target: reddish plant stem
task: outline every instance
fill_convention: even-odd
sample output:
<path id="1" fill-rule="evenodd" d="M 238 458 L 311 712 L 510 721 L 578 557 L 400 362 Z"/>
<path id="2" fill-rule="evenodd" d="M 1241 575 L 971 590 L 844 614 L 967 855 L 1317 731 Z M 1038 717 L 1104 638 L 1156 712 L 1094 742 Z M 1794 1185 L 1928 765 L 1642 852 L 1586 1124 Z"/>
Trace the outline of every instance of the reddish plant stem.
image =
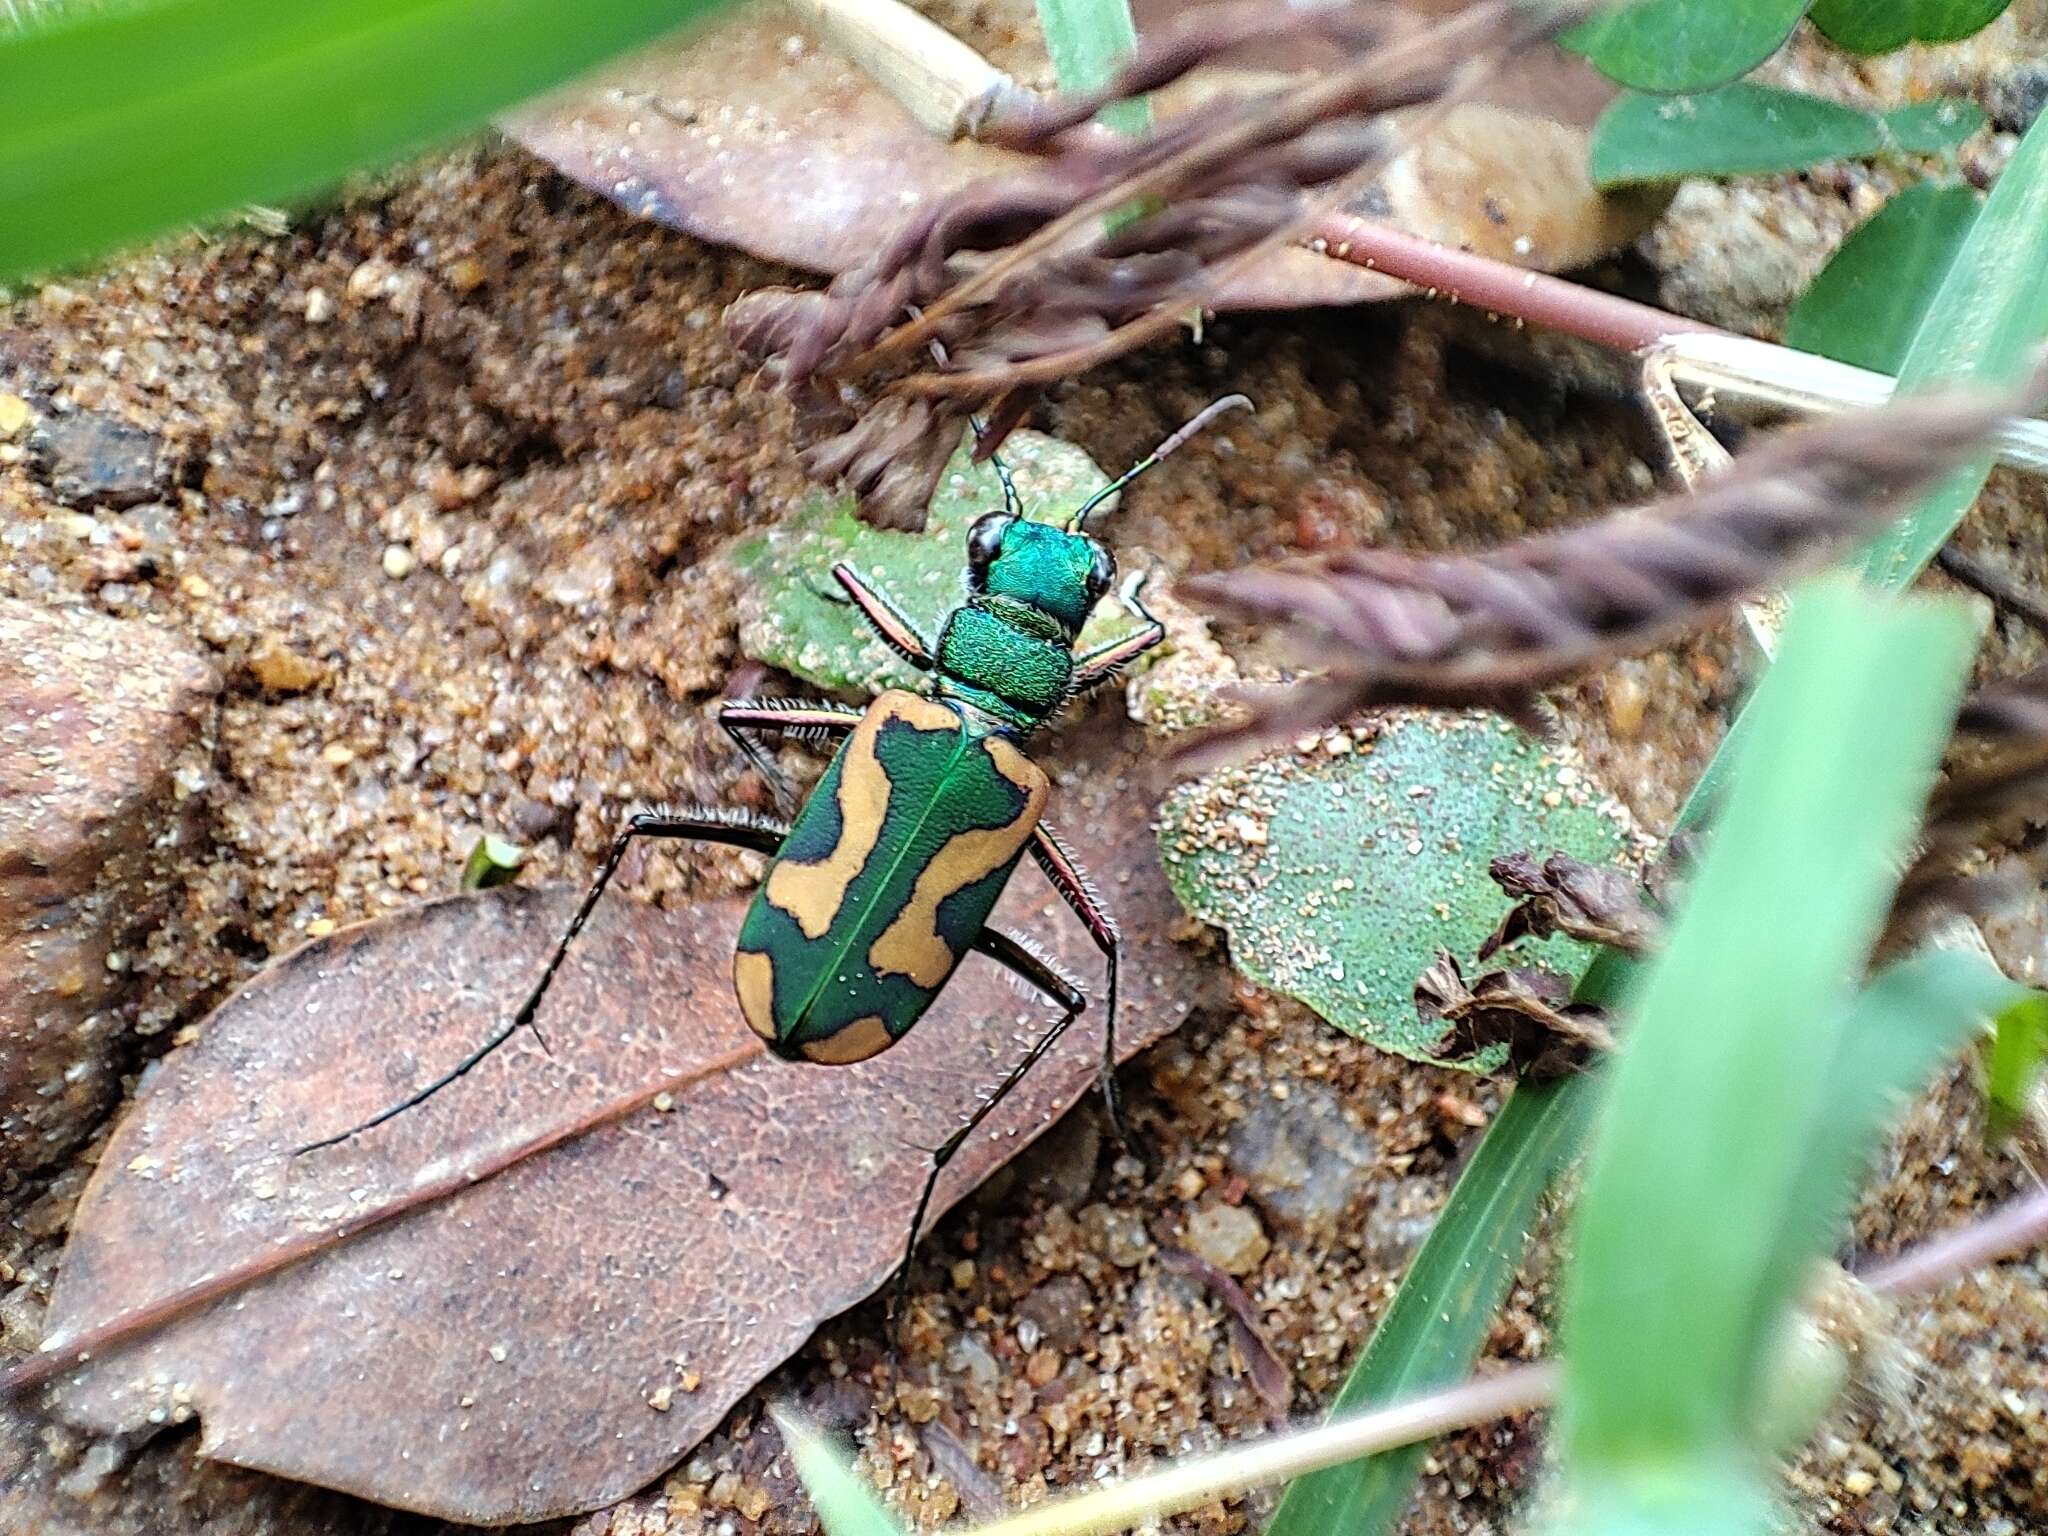
<path id="1" fill-rule="evenodd" d="M 1858 1278 L 1874 1290 L 1894 1295 L 1908 1295 L 1933 1289 L 1972 1270 L 2048 1241 L 2048 1187 L 2041 1187 L 2001 1207 L 1983 1219 L 1921 1243 L 1898 1256 L 1862 1273 Z"/>
<path id="2" fill-rule="evenodd" d="M 1411 283 L 1430 293 L 1626 352 L 1639 351 L 1675 334 L 1729 334 L 1720 328 L 1552 276 L 1454 248 L 1347 213 L 1331 211 L 1314 219 L 1302 243 L 1319 253 Z"/>

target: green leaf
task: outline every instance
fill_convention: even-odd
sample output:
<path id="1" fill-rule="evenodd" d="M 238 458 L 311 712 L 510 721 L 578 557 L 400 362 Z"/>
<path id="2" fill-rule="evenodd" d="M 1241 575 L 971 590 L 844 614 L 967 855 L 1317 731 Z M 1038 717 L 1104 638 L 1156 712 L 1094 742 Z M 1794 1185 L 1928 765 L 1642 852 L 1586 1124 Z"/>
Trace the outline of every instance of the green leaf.
<path id="1" fill-rule="evenodd" d="M 350 171 L 388 161 L 483 123 L 490 114 L 714 10 L 719 0 L 587 0 L 569 26 L 551 0 L 159 0 L 79 13 L 22 31 L 0 30 L 0 281 L 89 257 L 248 201 L 289 202 L 331 184 Z"/>
<path id="2" fill-rule="evenodd" d="M 1849 107 L 1815 96 L 1742 82 L 1702 95 L 1654 96 L 1628 91 L 1617 97 L 1597 122 L 1590 151 L 1592 177 L 1601 187 L 1674 180 L 1689 176 L 1734 176 L 1798 171 L 1832 160 L 1951 149 L 1984 124 L 1983 112 L 1970 103 L 1944 100 L 1879 113 Z"/>
<path id="3" fill-rule="evenodd" d="M 526 859 L 528 850 L 520 845 L 486 834 L 478 839 L 466 859 L 460 883 L 463 890 L 483 890 L 509 883 L 516 878 Z"/>
<path id="4" fill-rule="evenodd" d="M 1537 1536 L 1776 1536 L 1785 1529 L 1783 1510 L 1754 1467 L 1738 1460 L 1732 1464 L 1694 1463 L 1629 1470 L 1626 1474 L 1574 1478 L 1551 1499 L 1551 1507 L 1540 1511 L 1532 1527 Z"/>
<path id="5" fill-rule="evenodd" d="M 1901 393 L 1965 381 L 1993 386 L 2015 384 L 2025 372 L 2048 323 L 2048 113 L 2029 129 L 1966 235 L 1919 326 L 1899 373 Z M 1910 517 L 1874 542 L 1864 561 L 1865 577 L 1883 589 L 1900 590 L 1909 585 L 1949 538 L 1983 486 L 1994 457 L 1988 448 L 1945 480 Z"/>
<path id="6" fill-rule="evenodd" d="M 1967 321 L 1951 357 L 1951 380 L 2010 377 L 2009 334 L 2015 328 L 2036 337 L 2048 330 L 2048 293 L 2039 294 L 2032 314 L 2003 300 L 1987 303 L 1974 320 L 1972 305 L 1958 305 L 1954 312 Z M 1679 816 L 1679 828 L 1694 826 L 1723 793 L 1731 759 L 1752 734 L 1747 711 L 1740 713 Z M 1637 966 L 1614 950 L 1602 951 L 1583 977 L 1576 995 L 1582 1000 L 1618 1007 L 1636 978 Z M 1414 1482 L 1412 1468 L 1389 1478 L 1371 1506 L 1374 1518 L 1346 1528 L 1346 1536 L 1387 1536 L 1405 1505 L 1404 1491 Z M 1388 1395 L 1377 1383 L 1391 1380 L 1408 1365 L 1409 1356 L 1390 1347 L 1356 1370 L 1344 1390 L 1372 1401 Z M 1509 1136 L 1535 1135 L 1539 1120 L 1513 1114 L 1514 1106 L 1529 1089 L 1517 1088 L 1488 1136 L 1506 1157 Z M 1971 242 L 1989 280 L 2023 287 L 2028 269 L 2023 265 L 1998 273 L 1998 249 Z M 2019 243 L 2018 260 L 2043 267 L 2040 239 L 2048 221 L 2036 214 L 2030 235 Z M 2020 212 L 2008 214 L 2007 233 L 2029 229 Z M 1446 1308 L 1443 1328 L 1464 1327 L 1467 1318 Z M 1435 1338 L 1426 1335 L 1413 1341 L 1413 1352 L 1435 1349 Z M 1474 1171 L 1469 1168 L 1451 1197 L 1458 1204 Z M 1477 1346 L 1462 1353 L 1456 1365 L 1468 1370 Z M 2024 147 L 2029 154 L 2035 141 L 2048 142 L 2048 134 L 2037 130 Z M 2039 171 L 2023 171 L 2019 186 Z M 1406 1283 L 1390 1305 L 1400 1306 Z M 1942 503 L 1938 496 L 1923 505 L 1930 509 Z M 1899 584 L 1910 581 L 1914 566 L 1906 571 Z M 1975 492 L 1960 503 L 1966 509 Z"/>
<path id="7" fill-rule="evenodd" d="M 1631 1025 L 1588 1163 L 1563 1311 L 1567 1461 L 1579 1474 L 1724 1456 L 1743 1444 L 1766 1342 L 1810 1259 L 1812 1215 L 1830 1196 L 1816 1186 L 1815 1147 L 1844 1057 L 1844 989 L 1876 935 L 1948 731 L 1974 643 L 1968 615 L 1956 604 L 1878 598 L 1840 580 L 1811 585 L 1793 605 L 1780 656 L 1744 712 L 1753 726 L 1739 746 L 1733 786 L 1665 950 L 1632 990 Z"/>
<path id="8" fill-rule="evenodd" d="M 1517 1270 L 1544 1191 L 1573 1159 L 1598 1100 L 1597 1079 L 1589 1076 L 1526 1084 L 1513 1092 L 1484 1136 L 1329 1411 L 1337 1418 L 1462 1380 L 1491 1329 L 1491 1322 Z M 1406 1508 L 1427 1444 L 1415 1444 L 1304 1476 L 1289 1486 L 1265 1536 L 1313 1536 L 1390 1529 Z"/>
<path id="9" fill-rule="evenodd" d="M 1564 45 L 1583 54 L 1609 78 L 1634 89 L 1662 93 L 1706 90 L 1740 77 L 1775 52 L 1789 35 L 1806 8 L 1807 0 L 1642 0 L 1580 25 L 1562 38 Z"/>
<path id="10" fill-rule="evenodd" d="M 1906 188 L 1846 239 L 1788 314 L 1784 336 L 1787 346 L 1888 374 L 1897 373 L 1920 321 L 1949 269 L 1982 204 L 1974 190 L 1962 184 L 1924 182 Z"/>
<path id="11" fill-rule="evenodd" d="M 1780 1284 L 1797 1286 L 1806 1258 L 1838 1236 L 1884 1132 L 1910 1097 L 1924 1089 L 1938 1068 L 2011 1013 L 2048 1018 L 2048 998 L 2007 978 L 1982 954 L 1960 950 L 1928 950 L 1886 968 L 1856 997 L 1841 1028 L 1841 1043 L 1824 1080 L 1824 1093 L 1802 1162 L 1801 1184 L 1811 1203 L 1795 1209 L 1779 1246 L 1789 1270 Z"/>
<path id="12" fill-rule="evenodd" d="M 1170 884 L 1190 913 L 1230 932 L 1233 962 L 1247 977 L 1308 1004 L 1331 1023 L 1387 1051 L 1426 1060 L 1441 1027 L 1421 1024 L 1413 1004 L 1413 984 L 1440 947 L 1467 958 L 1496 926 L 1506 902 L 1486 871 L 1491 858 L 1512 850 L 1558 851 L 1595 863 L 1616 858 L 1629 838 L 1625 812 L 1592 787 L 1587 776 L 1502 719 L 1484 715 L 1395 710 L 1375 718 L 1375 733 L 1354 746 L 1351 735 L 1332 739 L 1346 751 L 1277 751 L 1177 787 L 1161 809 L 1160 838 Z M 1515 960 L 1573 973 L 1587 963 L 1589 948 L 1562 938 L 1517 945 Z M 1479 1071 L 1498 1066 L 1498 1051 L 1465 1066 Z"/>
<path id="13" fill-rule="evenodd" d="M 770 1409 L 798 1474 L 815 1507 L 827 1536 L 907 1536 L 906 1531 L 884 1507 L 875 1491 L 839 1453 L 804 1420 L 786 1408 Z"/>
<path id="14" fill-rule="evenodd" d="M 1913 42 L 1952 42 L 1968 37 L 1993 21 L 2009 6 L 2011 0 L 1817 0 L 1808 14 L 1816 26 L 1836 44 L 1854 53 L 1875 54 L 1890 52 Z"/>
<path id="15" fill-rule="evenodd" d="M 740 604 L 740 642 L 746 654 L 832 690 L 872 694 L 885 688 L 921 686 L 922 677 L 886 647 L 864 623 L 829 575 L 834 562 L 847 561 L 887 593 L 930 641 L 946 614 L 963 600 L 967 532 L 978 516 L 1003 505 L 1002 488 L 992 465 L 970 463 L 971 432 L 939 483 L 924 531 L 913 534 L 877 529 L 855 517 L 852 497 L 815 491 L 798 512 L 765 533 L 736 544 L 727 556 L 744 579 Z M 1034 432 L 1017 432 L 1006 440 L 1002 454 L 1028 513 L 1056 520 L 1108 481 L 1082 450 Z M 1084 648 L 1129 630 L 1135 622 L 1112 602 L 1102 604 L 1079 640 Z"/>
<path id="16" fill-rule="evenodd" d="M 2022 988 L 1995 1016 L 1993 1033 L 1986 1059 L 1986 1088 L 1988 1100 L 1988 1130 L 1993 1140 L 2002 1140 L 2020 1124 L 2029 1110 L 2029 1100 L 2048 1065 L 2048 995 Z"/>
<path id="17" fill-rule="evenodd" d="M 1036 7 L 1058 87 L 1067 93 L 1100 89 L 1136 49 L 1137 33 L 1127 0 L 1036 0 Z M 1150 126 L 1150 106 L 1142 99 L 1113 103 L 1098 114 L 1098 120 L 1120 132 L 1141 134 Z"/>

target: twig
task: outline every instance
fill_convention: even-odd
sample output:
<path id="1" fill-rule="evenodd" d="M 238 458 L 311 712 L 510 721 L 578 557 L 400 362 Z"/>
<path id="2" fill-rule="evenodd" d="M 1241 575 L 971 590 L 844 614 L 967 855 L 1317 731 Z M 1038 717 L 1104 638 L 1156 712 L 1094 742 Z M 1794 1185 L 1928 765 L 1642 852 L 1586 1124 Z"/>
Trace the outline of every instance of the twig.
<path id="1" fill-rule="evenodd" d="M 1275 1482 L 1549 1404 L 1555 1397 L 1561 1373 L 1552 1362 L 1524 1366 L 1303 1431 L 1248 1444 L 1068 1498 L 1054 1499 L 975 1531 L 973 1536 L 1103 1536 L 1149 1520 L 1189 1510 L 1245 1487 Z"/>
<path id="2" fill-rule="evenodd" d="M 1100 1536 L 1188 1510 L 1248 1487 L 1276 1482 L 1517 1413 L 1548 1407 L 1554 1402 L 1562 1377 L 1555 1361 L 1523 1366 L 1299 1432 L 1253 1443 L 1067 1498 L 1052 1500 L 975 1530 L 972 1536 Z M 1933 1239 L 1855 1278 L 1873 1292 L 1894 1297 L 1925 1293 L 1988 1264 L 2048 1241 L 2048 1187 L 2006 1205 L 1959 1231 Z"/>

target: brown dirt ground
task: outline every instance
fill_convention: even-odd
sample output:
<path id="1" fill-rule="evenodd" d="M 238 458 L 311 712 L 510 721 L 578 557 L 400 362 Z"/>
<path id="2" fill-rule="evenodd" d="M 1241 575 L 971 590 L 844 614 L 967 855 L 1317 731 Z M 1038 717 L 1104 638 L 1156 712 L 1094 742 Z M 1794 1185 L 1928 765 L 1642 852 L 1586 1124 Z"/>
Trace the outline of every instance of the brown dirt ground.
<path id="1" fill-rule="evenodd" d="M 140 959 L 140 1065 L 263 963 L 308 935 L 448 889 L 479 829 L 539 843 L 533 878 L 584 876 L 620 808 L 640 799 L 757 803 L 762 794 L 708 721 L 736 655 L 730 580 L 710 557 L 734 534 L 782 516 L 803 492 L 782 403 L 754 388 L 717 327 L 722 305 L 777 272 L 636 223 L 517 152 L 487 149 L 436 162 L 386 194 L 303 218 L 284 236 L 196 241 L 0 308 L 0 387 L 115 416 L 163 435 L 189 468 L 168 505 L 84 515 L 53 504 L 23 455 L 0 458 L 0 591 L 154 619 L 203 640 L 230 681 L 214 727 L 213 838 L 178 911 Z M 1154 1259 L 1201 1207 L 1248 1198 L 1227 1143 L 1248 1112 L 1325 1084 L 1371 1163 L 1344 1220 L 1302 1232 L 1265 1217 L 1271 1250 L 1245 1281 L 1306 1416 L 1329 1397 L 1499 1097 L 1494 1087 L 1378 1055 L 1293 1007 L 1239 988 L 1237 1007 L 1201 1017 L 1126 1073 L 1135 1147 L 1119 1156 L 1084 1109 L 941 1227 L 919 1255 L 908 1365 L 935 1384 L 878 1413 L 863 1383 L 882 1333 L 878 1303 L 836 1320 L 770 1384 L 853 1435 L 898 1507 L 928 1523 L 1036 1497 L 1260 1431 L 1266 1412 L 1232 1360 L 1227 1317 Z M 1064 389 L 1039 423 L 1118 466 L 1225 388 L 1260 402 L 1226 454 L 1191 450 L 1132 493 L 1116 534 L 1180 571 L 1210 569 L 1343 539 L 1466 548 L 1579 519 L 1650 484 L 1641 425 L 1619 396 L 1559 382 L 1522 343 L 1437 311 L 1396 307 L 1223 324 Z M 1918 1373 L 1911 1395 L 1848 1415 L 1797 1472 L 1798 1493 L 1831 1531 L 2012 1531 L 2048 1528 L 2048 1279 L 2039 1262 L 1998 1268 L 1900 1321 Z M 1 1521 L 20 1531 L 429 1531 L 430 1523 L 200 1462 L 188 1433 L 122 1457 L 18 1417 L 0 1422 Z M 1666 822 L 1736 686 L 1728 645 L 1712 639 L 1618 669 L 1566 702 L 1566 730 L 1648 824 Z M 1885 1254 L 2015 1189 L 2022 1169 L 1983 1150 L 1972 1089 L 1961 1073 L 1915 1112 L 1860 1212 L 1858 1250 Z M 756 1394 L 662 1486 L 581 1528 L 751 1535 L 811 1528 Z M 1541 1470 L 1534 1422 L 1452 1436 L 1430 1459 L 1411 1533 L 1496 1532 Z M 28 1344 L 89 1152 L 0 1227 L 0 1336 Z M 672 903 L 740 884 L 734 856 L 696 849 L 629 869 L 631 896 Z M 1026 1339 L 1045 1336 L 1061 1275 L 1079 1276 L 1092 1307 L 1063 1347 L 1084 1364 L 1047 1379 Z M 1535 1358 L 1548 1343 L 1544 1289 L 1526 1278 L 1493 1331 L 1494 1358 Z M 2032 555 L 2042 504 L 2002 487 L 1972 535 Z M 1219 1536 L 1255 1525 L 1270 1503 L 1260 1494 L 1170 1522 Z M 284 651 L 313 664 L 303 692 L 264 687 L 251 659 Z"/>

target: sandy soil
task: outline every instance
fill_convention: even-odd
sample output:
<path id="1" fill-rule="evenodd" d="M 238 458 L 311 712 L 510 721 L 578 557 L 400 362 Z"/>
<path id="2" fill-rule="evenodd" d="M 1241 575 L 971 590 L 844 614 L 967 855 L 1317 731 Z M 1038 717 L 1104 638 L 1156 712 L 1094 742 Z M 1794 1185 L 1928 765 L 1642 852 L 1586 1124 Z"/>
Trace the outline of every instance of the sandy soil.
<path id="1" fill-rule="evenodd" d="M 762 802 L 707 714 L 736 667 L 731 580 L 714 556 L 734 534 L 783 516 L 803 493 L 782 403 L 755 388 L 716 324 L 723 304 L 776 273 L 630 220 L 518 152 L 487 149 L 436 162 L 389 193 L 300 220 L 287 234 L 195 242 L 0 308 L 0 384 L 45 412 L 99 413 L 156 434 L 172 471 L 144 505 L 94 513 L 58 504 L 31 454 L 0 447 L 0 593 L 152 620 L 198 639 L 229 683 L 211 727 L 210 835 L 177 911 L 134 960 L 137 1068 L 264 962 L 305 936 L 448 889 L 481 829 L 537 845 L 531 878 L 584 876 L 621 807 L 643 799 Z M 877 1303 L 837 1320 L 770 1384 L 852 1434 L 898 1506 L 928 1522 L 1000 1507 L 1258 1432 L 1269 1415 L 1233 1356 L 1227 1317 L 1204 1290 L 1158 1263 L 1198 1213 L 1224 1207 L 1240 1255 L 1269 1244 L 1242 1278 L 1306 1416 L 1331 1394 L 1499 1097 L 1496 1087 L 1383 1056 L 1242 985 L 1232 1008 L 1203 1015 L 1125 1074 L 1136 1138 L 1121 1154 L 1084 1108 L 938 1230 L 917 1264 L 908 1369 L 931 1384 L 877 1405 L 865 1384 L 882 1334 Z M 1226 388 L 1260 402 L 1227 456 L 1191 450 L 1131 493 L 1116 534 L 1179 572 L 1212 569 L 1339 540 L 1466 548 L 1579 519 L 1652 483 L 1648 438 L 1624 399 L 1560 381 L 1531 350 L 1464 317 L 1400 307 L 1223 324 L 1062 390 L 1039 423 L 1119 466 Z M 2012 1532 L 2048 1527 L 2048 1275 L 2037 1260 L 1992 1271 L 1898 1322 L 1917 1371 L 1911 1395 L 1851 1411 L 1798 1471 L 1798 1494 L 1832 1531 Z M 428 1523 L 203 1463 L 188 1431 L 124 1457 L 50 1425 L 0 1421 L 1 1524 L 42 1531 L 428 1531 Z M 1621 668 L 1565 701 L 1566 731 L 1648 825 L 1666 822 L 1736 687 L 1728 644 L 1714 638 Z M 2018 1163 L 1984 1152 L 1973 1087 L 1960 1073 L 1916 1111 L 1858 1217 L 1859 1251 L 1890 1252 L 2016 1188 Z M 810 1528 L 756 1394 L 662 1486 L 582 1529 L 777 1532 Z M 1519 1421 L 1451 1438 L 1432 1456 L 1410 1532 L 1495 1532 L 1540 1473 L 1539 1424 Z M 89 1148 L 76 1165 L 18 1191 L 0 1240 L 5 1338 L 30 1344 Z M 1337 1213 L 1302 1218 L 1275 1195 L 1274 1126 L 1339 1147 Z M 735 856 L 695 849 L 629 869 L 630 898 L 675 903 L 744 882 Z M 2037 578 L 2040 499 L 2003 486 L 1971 533 Z M 1493 1358 L 1536 1358 L 1548 1345 L 1544 1290 L 1529 1277 L 1493 1330 Z M 1270 1506 L 1254 1495 L 1173 1522 L 1192 1532 L 1243 1530 Z"/>

